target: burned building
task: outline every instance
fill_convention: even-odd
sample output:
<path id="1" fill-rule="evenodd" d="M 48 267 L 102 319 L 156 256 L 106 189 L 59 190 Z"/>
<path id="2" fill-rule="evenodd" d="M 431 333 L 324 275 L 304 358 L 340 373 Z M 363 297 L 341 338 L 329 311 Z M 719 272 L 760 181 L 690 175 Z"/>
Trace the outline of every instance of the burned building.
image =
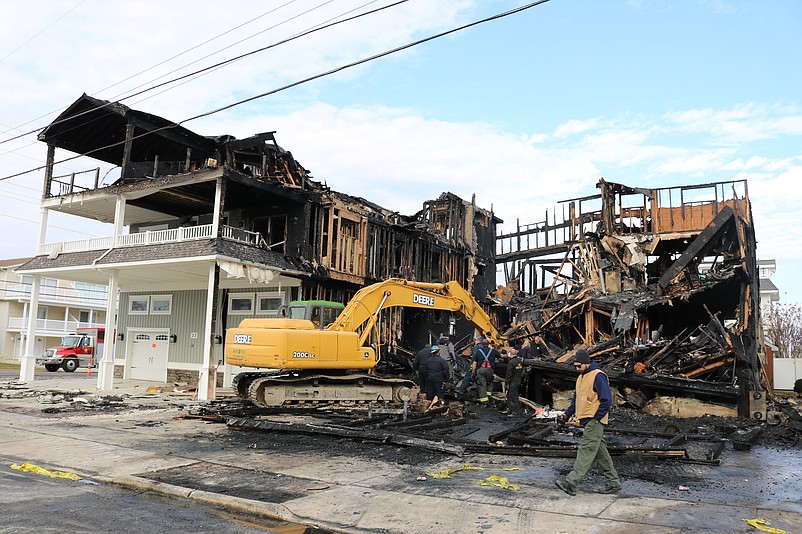
<path id="1" fill-rule="evenodd" d="M 392 276 L 427 282 L 456 280 L 482 301 L 495 288 L 494 237 L 498 220 L 492 213 L 449 192 L 423 203 L 423 210 L 407 217 L 366 200 L 335 191 L 320 182 L 288 151 L 278 145 L 274 131 L 239 140 L 229 135 L 204 137 L 161 117 L 82 95 L 38 135 L 48 148 L 41 205 L 43 230 L 35 257 L 18 270 L 34 277 L 34 296 L 41 276 L 67 278 L 81 282 L 109 285 L 109 295 L 119 295 L 119 302 L 110 299 L 106 332 L 115 331 L 115 359 L 104 359 L 100 382 L 107 388 L 115 377 L 195 383 L 200 372 L 201 398 L 218 383 L 229 382 L 234 369 L 222 362 L 224 331 L 246 317 L 275 317 L 282 305 L 297 299 L 320 299 L 345 302 L 361 287 Z M 383 314 L 378 345 L 387 353 L 414 349 L 430 334 L 418 324 L 434 324 L 434 336 L 451 329 L 456 336 L 465 329 L 441 314 L 401 313 Z M 46 243 L 47 215 L 54 211 L 108 223 L 114 230 L 106 237 Z M 97 160 L 98 167 L 61 176 L 54 175 L 57 148 Z M 101 167 L 119 168 L 119 177 L 107 181 Z M 21 375 L 33 375 L 32 366 L 24 363 Z M 30 303 L 35 317 L 38 303 Z"/>
<path id="2" fill-rule="evenodd" d="M 766 381 L 762 360 L 756 243 L 747 186 L 744 180 L 662 188 L 638 188 L 601 180 L 598 184 L 599 194 L 561 201 L 561 216 L 554 212 L 542 222 L 517 226 L 515 231 L 498 235 L 496 260 L 503 268 L 508 286 L 495 297 L 518 308 L 515 324 L 508 334 L 513 342 L 524 343 L 541 334 L 555 358 L 535 363 L 530 393 L 541 401 L 548 391 L 565 385 L 573 372 L 565 365 L 578 347 L 586 347 L 632 404 L 641 404 L 655 395 L 688 395 L 715 402 L 737 404 L 739 415 L 758 418 L 765 416 Z"/>

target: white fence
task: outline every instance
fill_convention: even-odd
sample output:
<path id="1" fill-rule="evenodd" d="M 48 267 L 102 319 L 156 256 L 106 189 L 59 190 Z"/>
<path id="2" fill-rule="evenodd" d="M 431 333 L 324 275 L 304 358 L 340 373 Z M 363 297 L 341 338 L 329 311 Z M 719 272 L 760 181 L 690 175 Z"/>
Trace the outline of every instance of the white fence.
<path id="1" fill-rule="evenodd" d="M 793 390 L 795 381 L 802 378 L 802 358 L 773 358 L 773 365 L 774 388 L 781 390 Z"/>
<path id="2" fill-rule="evenodd" d="M 40 319 L 36 319 L 36 335 L 52 335 L 59 336 L 63 334 L 75 332 L 77 328 L 101 328 L 105 327 L 105 323 L 82 322 L 73 320 L 69 321 L 62 320 Z M 28 321 L 28 317 L 10 317 L 9 322 L 8 331 L 16 331 L 23 332 L 27 331 Z"/>
<path id="3" fill-rule="evenodd" d="M 74 289 L 61 288 L 41 285 L 39 296 L 41 302 L 51 303 L 74 306 L 78 305 L 83 306 L 97 308 L 105 308 L 107 297 L 107 291 L 98 291 L 84 292 Z M 19 283 L 10 285 L 5 290 L 5 298 L 14 300 L 29 301 L 31 297 L 32 289 L 32 284 L 25 284 Z"/>
<path id="4" fill-rule="evenodd" d="M 212 224 L 153 231 L 119 235 L 115 244 L 113 237 L 104 237 L 40 245 L 37 255 L 46 255 L 62 253 L 109 249 L 115 247 L 137 246 L 178 242 L 202 239 L 209 239 L 214 237 L 214 229 Z M 259 233 L 223 225 L 223 237 L 227 239 L 242 242 L 256 247 L 262 239 Z"/>

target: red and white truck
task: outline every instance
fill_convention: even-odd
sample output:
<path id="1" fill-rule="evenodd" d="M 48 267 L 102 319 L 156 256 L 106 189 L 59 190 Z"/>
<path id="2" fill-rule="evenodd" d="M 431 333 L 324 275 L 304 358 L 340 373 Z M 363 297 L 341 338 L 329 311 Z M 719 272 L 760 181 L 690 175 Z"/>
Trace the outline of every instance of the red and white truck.
<path id="1" fill-rule="evenodd" d="M 37 358 L 36 362 L 43 365 L 47 371 L 56 372 L 59 368 L 63 368 L 65 372 L 73 372 L 80 367 L 96 367 L 103 355 L 104 349 L 105 328 L 78 328 L 75 333 L 65 335 L 58 346 L 46 349 L 44 356 Z"/>

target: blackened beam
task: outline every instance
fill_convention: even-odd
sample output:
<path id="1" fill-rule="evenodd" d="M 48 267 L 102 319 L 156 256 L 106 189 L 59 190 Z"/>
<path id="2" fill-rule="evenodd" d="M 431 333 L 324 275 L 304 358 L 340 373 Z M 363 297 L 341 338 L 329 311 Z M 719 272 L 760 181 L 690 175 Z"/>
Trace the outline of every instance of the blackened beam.
<path id="1" fill-rule="evenodd" d="M 565 254 L 571 247 L 571 243 L 552 245 L 521 251 L 519 251 L 496 255 L 496 262 L 500 263 L 549 255 L 556 254 Z"/>
<path id="2" fill-rule="evenodd" d="M 739 393 L 739 388 L 728 383 L 702 381 L 686 379 L 669 376 L 636 374 L 605 370 L 611 384 L 615 386 L 626 386 L 634 388 L 645 388 L 650 390 L 675 394 L 693 394 L 699 398 L 712 399 L 735 403 Z M 526 359 L 525 365 L 547 377 L 561 378 L 574 380 L 578 373 L 565 364 Z"/>
<path id="3" fill-rule="evenodd" d="M 233 418 L 227 418 L 227 427 L 234 429 L 259 430 L 259 431 L 297 433 L 311 435 L 320 435 L 361 440 L 370 440 L 382 443 L 421 448 L 459 456 L 463 456 L 465 449 L 459 445 L 455 445 L 381 431 L 344 429 L 324 425 L 310 424 L 282 423 L 244 418 Z"/>
<path id="4" fill-rule="evenodd" d="M 688 246 L 682 254 L 663 274 L 658 281 L 658 285 L 663 289 L 667 288 L 670 284 L 697 256 L 701 256 L 713 246 L 716 238 L 720 236 L 725 230 L 728 223 L 735 217 L 735 213 L 729 206 L 725 206 L 708 225 Z"/>
<path id="5" fill-rule="evenodd" d="M 569 458 L 576 456 L 578 445 L 547 445 L 535 444 L 531 446 L 523 446 L 511 445 L 503 446 L 475 443 L 465 444 L 466 452 L 473 453 L 518 456 Z M 619 447 L 607 445 L 608 452 L 612 455 L 629 455 L 633 454 L 676 459 L 682 460 L 687 454 L 686 449 L 657 449 L 645 447 Z M 526 443 L 529 439 L 516 437 L 510 442 L 521 443 Z"/>
<path id="6" fill-rule="evenodd" d="M 488 442 L 494 443 L 502 439 L 512 433 L 527 428 L 531 425 L 530 421 L 533 416 L 529 416 L 523 421 L 513 426 L 503 430 L 495 434 L 488 435 Z"/>

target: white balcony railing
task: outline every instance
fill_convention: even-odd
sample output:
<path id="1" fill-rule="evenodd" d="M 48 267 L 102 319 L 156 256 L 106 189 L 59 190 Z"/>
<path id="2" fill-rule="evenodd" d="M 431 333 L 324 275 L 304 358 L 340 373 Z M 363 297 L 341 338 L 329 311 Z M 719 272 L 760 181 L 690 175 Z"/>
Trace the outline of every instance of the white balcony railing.
<path id="1" fill-rule="evenodd" d="M 46 255 L 62 253 L 101 250 L 117 247 L 126 247 L 179 242 L 213 238 L 213 224 L 170 229 L 119 235 L 115 244 L 113 237 L 92 238 L 83 240 L 54 243 L 41 245 L 38 249 L 37 255 Z M 258 246 L 262 241 L 262 237 L 260 233 L 223 225 L 223 238 L 254 246 Z"/>
<path id="2" fill-rule="evenodd" d="M 37 255 L 48 255 L 52 254 L 96 250 L 103 250 L 115 247 L 125 247 L 178 242 L 213 238 L 213 224 L 169 229 L 120 235 L 115 244 L 113 237 L 92 238 L 83 240 L 54 243 L 41 245 L 38 250 Z M 223 225 L 223 238 L 257 246 L 260 242 L 262 236 L 258 233 Z"/>
<path id="3" fill-rule="evenodd" d="M 105 308 L 107 300 L 107 291 L 100 291 L 84 292 L 74 289 L 53 287 L 41 285 L 39 294 L 40 302 L 45 302 L 49 304 L 90 307 L 95 308 Z M 0 291 L 5 294 L 5 298 L 9 300 L 30 301 L 32 290 L 31 284 L 18 283 L 16 284 L 10 284 L 4 291 Z"/>
<path id="4" fill-rule="evenodd" d="M 153 231 L 149 231 L 132 234 L 119 235 L 116 246 L 120 247 L 168 243 L 200 239 L 207 239 L 212 238 L 213 224 L 196 226 L 182 227 L 172 229 Z"/>
<path id="5" fill-rule="evenodd" d="M 93 322 L 83 322 L 72 320 L 67 320 L 36 319 L 36 335 L 45 335 L 56 336 L 68 333 L 74 333 L 77 328 L 103 328 L 106 324 Z M 23 332 L 27 331 L 28 321 L 28 317 L 10 317 L 9 322 L 8 331 Z"/>

